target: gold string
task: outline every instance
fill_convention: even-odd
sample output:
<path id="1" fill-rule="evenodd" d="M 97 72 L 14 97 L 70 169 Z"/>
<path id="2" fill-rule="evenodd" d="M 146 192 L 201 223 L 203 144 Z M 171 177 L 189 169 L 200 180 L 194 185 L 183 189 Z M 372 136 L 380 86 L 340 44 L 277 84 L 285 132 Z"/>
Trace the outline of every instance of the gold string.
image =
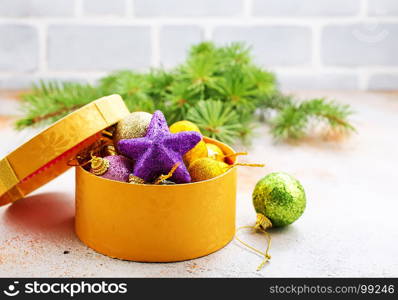
<path id="1" fill-rule="evenodd" d="M 231 165 L 230 164 L 227 168 L 229 169 L 232 168 L 236 166 L 242 166 L 257 167 L 263 167 L 266 165 L 264 164 L 259 164 L 243 163 L 236 163 Z"/>
<path id="2" fill-rule="evenodd" d="M 87 165 L 87 164 L 91 163 L 91 159 L 83 163 L 79 163 L 78 160 L 78 158 L 82 158 L 81 156 L 78 156 L 74 157 L 68 160 L 67 165 L 72 167 L 76 167 L 80 166 L 81 167 Z M 74 163 L 75 162 L 77 163 Z"/>
<path id="3" fill-rule="evenodd" d="M 99 158 L 101 158 L 94 155 L 94 151 L 93 149 L 90 153 L 91 159 L 83 163 L 79 163 L 77 159 L 78 158 L 82 158 L 81 156 L 77 155 L 76 157 L 72 158 L 67 162 L 68 166 L 72 166 L 76 167 L 80 166 L 81 167 L 86 165 L 92 162 L 94 162 L 92 161 Z M 78 162 L 76 164 L 72 164 L 72 161 L 75 160 Z"/>
<path id="4" fill-rule="evenodd" d="M 114 146 L 112 145 L 108 145 L 107 147 L 106 145 L 106 150 L 108 153 L 108 154 L 112 156 L 117 155 L 117 152 Z"/>
<path id="5" fill-rule="evenodd" d="M 83 163 L 80 163 L 78 159 L 84 159 L 87 157 L 80 155 L 83 152 L 88 153 L 91 147 L 92 148 L 89 155 L 90 155 L 92 159 L 94 153 L 95 154 L 100 154 L 103 149 L 108 146 L 107 141 L 105 138 L 100 138 L 100 139 L 88 147 L 79 152 L 76 156 L 69 159 L 67 163 L 68 166 L 76 167 L 79 166 L 84 166 L 91 162 L 91 159 Z M 100 156 L 102 155 L 97 155 Z"/>
<path id="6" fill-rule="evenodd" d="M 161 183 L 162 181 L 166 180 L 171 177 L 172 177 L 177 168 L 178 168 L 180 164 L 178 161 L 172 168 L 168 174 L 159 176 L 157 180 L 156 180 L 154 184 L 157 185 Z"/>
<path id="7" fill-rule="evenodd" d="M 257 271 L 260 271 L 264 266 L 271 258 L 271 256 L 269 253 L 271 246 L 271 235 L 265 230 L 268 228 L 272 227 L 272 224 L 270 220 L 262 214 L 257 214 L 257 218 L 256 223 L 254 226 L 242 226 L 236 229 L 235 235 L 235 239 L 237 240 L 245 246 L 253 251 L 258 254 L 264 257 L 263 261 L 261 263 L 257 268 Z M 242 230 L 240 229 L 253 229 L 262 233 L 266 235 L 267 241 L 267 246 L 265 252 L 263 252 L 243 241 L 237 236 L 238 231 Z"/>
<path id="8" fill-rule="evenodd" d="M 113 137 L 113 134 L 110 132 L 106 130 L 103 130 L 102 133 L 104 136 L 107 136 L 111 138 Z"/>
<path id="9" fill-rule="evenodd" d="M 115 155 L 117 154 L 115 149 L 111 142 L 111 139 L 113 134 L 106 130 L 104 130 L 101 132 L 103 136 L 101 137 L 95 142 L 89 146 L 79 152 L 76 156 L 69 159 L 67 163 L 68 166 L 84 166 L 91 162 L 91 160 L 88 161 L 84 163 L 80 163 L 78 159 L 85 159 L 85 157 L 80 154 L 84 152 L 86 153 L 91 149 L 90 154 L 92 158 L 92 153 L 97 154 L 101 157 L 101 152 L 103 152 L 104 148 L 106 148 L 110 155 Z"/>
<path id="10" fill-rule="evenodd" d="M 227 155 L 223 155 L 223 158 L 235 157 L 236 156 L 242 155 L 246 155 L 249 153 L 245 152 L 238 152 L 231 154 Z"/>

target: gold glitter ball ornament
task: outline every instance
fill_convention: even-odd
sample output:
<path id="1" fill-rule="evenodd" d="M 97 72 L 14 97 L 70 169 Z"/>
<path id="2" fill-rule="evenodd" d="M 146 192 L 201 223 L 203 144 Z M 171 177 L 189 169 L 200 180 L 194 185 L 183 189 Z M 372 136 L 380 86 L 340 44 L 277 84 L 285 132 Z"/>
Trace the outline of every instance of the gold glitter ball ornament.
<path id="1" fill-rule="evenodd" d="M 118 142 L 123 139 L 129 139 L 143 137 L 146 135 L 147 129 L 152 118 L 152 114 L 145 112 L 133 112 L 117 123 L 115 131 L 113 135 L 113 141 L 115 146 L 117 147 Z"/>
<path id="2" fill-rule="evenodd" d="M 197 159 L 205 157 L 209 156 L 208 155 L 208 151 L 206 145 L 206 143 L 202 139 L 198 144 L 184 155 L 183 160 L 184 158 L 184 163 L 188 166 Z M 183 120 L 184 121 L 179 121 L 175 123 L 170 126 L 170 132 L 172 133 L 176 133 L 186 131 L 193 131 L 201 133 L 198 127 L 198 126 L 193 123 L 189 121 Z"/>
<path id="3" fill-rule="evenodd" d="M 189 173 L 190 173 L 192 182 L 196 182 L 210 179 L 219 176 L 225 172 L 234 165 L 229 165 L 223 162 L 222 162 L 206 157 L 200 158 L 191 163 L 188 169 Z"/>
<path id="4" fill-rule="evenodd" d="M 224 158 L 225 156 L 222 150 L 217 145 L 209 143 L 206 143 L 206 147 L 208 152 L 208 157 L 214 159 L 218 161 L 224 162 Z"/>

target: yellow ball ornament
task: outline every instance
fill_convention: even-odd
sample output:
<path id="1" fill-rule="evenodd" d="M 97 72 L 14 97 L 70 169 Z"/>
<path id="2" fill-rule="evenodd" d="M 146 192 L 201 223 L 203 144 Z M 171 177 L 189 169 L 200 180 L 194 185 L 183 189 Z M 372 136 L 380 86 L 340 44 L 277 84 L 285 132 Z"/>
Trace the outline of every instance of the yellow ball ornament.
<path id="1" fill-rule="evenodd" d="M 208 156 L 208 151 L 206 145 L 202 139 L 197 145 L 185 154 L 183 158 L 186 165 L 189 166 L 191 163 L 200 158 L 203 158 Z"/>
<path id="2" fill-rule="evenodd" d="M 200 158 L 209 156 L 208 155 L 208 151 L 206 145 L 206 143 L 202 139 L 197 145 L 185 154 L 183 158 L 186 165 L 189 166 L 191 163 Z M 186 131 L 195 131 L 200 133 L 200 131 L 198 127 L 193 123 L 189 121 L 183 120 L 185 121 L 179 121 L 171 125 L 169 129 L 171 133 L 176 133 Z"/>
<path id="3" fill-rule="evenodd" d="M 234 165 L 229 165 L 223 162 L 219 161 L 206 157 L 203 158 L 200 158 L 191 163 L 188 169 L 189 173 L 190 173 L 192 182 L 196 182 L 210 179 L 218 176 L 222 174 Z"/>
<path id="4" fill-rule="evenodd" d="M 176 133 L 186 131 L 195 131 L 201 133 L 200 130 L 197 125 L 189 121 L 183 120 L 184 121 L 179 121 L 171 125 L 169 129 L 171 133 Z"/>
<path id="5" fill-rule="evenodd" d="M 224 158 L 225 156 L 222 150 L 217 145 L 209 143 L 206 143 L 206 147 L 208 152 L 208 157 L 214 159 L 218 161 L 224 162 Z"/>

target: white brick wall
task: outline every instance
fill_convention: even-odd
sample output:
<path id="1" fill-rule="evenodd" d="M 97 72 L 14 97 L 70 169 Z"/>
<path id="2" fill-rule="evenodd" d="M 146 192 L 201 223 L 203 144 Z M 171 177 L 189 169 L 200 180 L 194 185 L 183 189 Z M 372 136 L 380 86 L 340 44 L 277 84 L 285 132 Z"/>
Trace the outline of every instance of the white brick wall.
<path id="1" fill-rule="evenodd" d="M 245 41 L 252 46 L 256 62 L 277 73 L 282 88 L 293 89 L 398 90 L 398 0 L 0 0 L 0 89 L 14 89 L 28 87 L 30 82 L 40 79 L 58 79 L 92 81 L 114 69 L 132 68 L 143 71 L 152 66 L 171 67 L 184 60 L 186 49 L 192 44 L 204 40 L 213 40 L 220 44 L 231 41 Z"/>
<path id="2" fill-rule="evenodd" d="M 60 71 L 78 71 L 82 72 L 87 71 L 110 71 L 115 69 L 130 68 L 141 70 L 150 67 L 151 60 L 150 47 L 150 27 L 142 25 L 122 25 L 118 26 L 96 25 L 67 25 L 49 25 L 47 35 L 47 62 L 49 70 Z"/>

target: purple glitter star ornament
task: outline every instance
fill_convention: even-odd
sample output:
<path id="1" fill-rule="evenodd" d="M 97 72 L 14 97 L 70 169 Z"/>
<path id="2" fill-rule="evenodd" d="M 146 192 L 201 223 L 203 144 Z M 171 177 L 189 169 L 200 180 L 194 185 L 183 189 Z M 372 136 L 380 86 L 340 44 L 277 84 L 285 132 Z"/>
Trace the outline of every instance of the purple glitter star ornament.
<path id="1" fill-rule="evenodd" d="M 161 111 L 155 111 L 153 115 L 145 137 L 139 138 L 120 140 L 118 144 L 119 152 L 129 158 L 136 162 L 132 174 L 150 183 L 163 174 L 167 174 L 177 162 L 181 163 L 172 176 L 171 180 L 176 183 L 186 183 L 191 182 L 191 177 L 186 167 L 183 162 L 182 156 L 196 145 L 201 139 L 200 133 L 191 131 L 176 133 L 170 133 L 165 117 Z"/>

